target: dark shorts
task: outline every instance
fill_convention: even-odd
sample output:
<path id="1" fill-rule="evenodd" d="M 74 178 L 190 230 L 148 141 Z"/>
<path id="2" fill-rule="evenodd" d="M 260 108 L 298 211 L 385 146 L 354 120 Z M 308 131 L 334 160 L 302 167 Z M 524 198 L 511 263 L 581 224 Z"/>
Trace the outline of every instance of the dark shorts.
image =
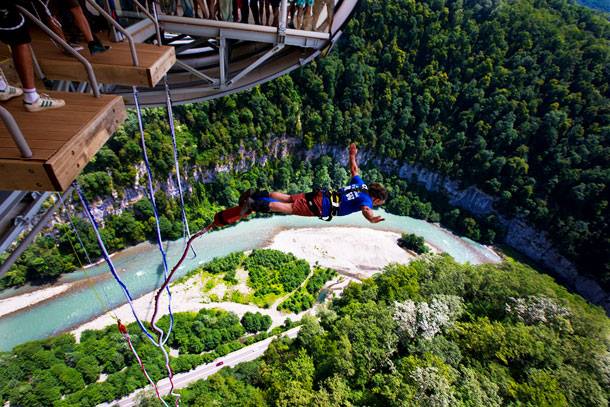
<path id="1" fill-rule="evenodd" d="M 270 3 L 273 8 L 278 8 L 280 6 L 281 0 L 270 0 Z"/>
<path id="2" fill-rule="evenodd" d="M 7 3 L 0 0 L 0 42 L 10 45 L 16 45 L 27 44 L 31 42 L 31 39 L 28 30 L 27 20 L 19 13 L 14 5 L 4 5 Z"/>
<path id="3" fill-rule="evenodd" d="M 291 200 L 293 204 L 293 214 L 299 216 L 317 216 L 310 209 L 308 205 L 307 200 L 304 193 L 297 194 L 291 195 Z M 318 191 L 315 196 L 313 200 L 314 203 L 317 207 L 321 214 L 323 196 L 322 192 Z"/>

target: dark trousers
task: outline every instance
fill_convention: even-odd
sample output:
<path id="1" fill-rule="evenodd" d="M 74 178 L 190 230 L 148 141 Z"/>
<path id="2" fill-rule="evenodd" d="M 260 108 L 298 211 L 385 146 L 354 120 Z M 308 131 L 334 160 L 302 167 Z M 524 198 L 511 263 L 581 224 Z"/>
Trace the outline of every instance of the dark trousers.
<path id="1" fill-rule="evenodd" d="M 242 18 L 241 21 L 243 23 L 249 23 L 249 9 L 253 10 L 252 11 L 253 17 L 255 24 L 260 25 L 259 13 L 258 0 L 242 0 L 241 9 Z"/>

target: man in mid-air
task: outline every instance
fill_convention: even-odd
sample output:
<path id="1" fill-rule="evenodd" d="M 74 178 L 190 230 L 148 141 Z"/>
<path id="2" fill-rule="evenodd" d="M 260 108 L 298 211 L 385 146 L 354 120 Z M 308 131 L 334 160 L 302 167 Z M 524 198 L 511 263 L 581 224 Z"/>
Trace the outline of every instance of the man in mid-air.
<path id="1" fill-rule="evenodd" d="M 240 206 L 243 214 L 253 211 L 258 212 L 291 214 L 301 216 L 316 216 L 329 222 L 334 216 L 344 216 L 356 212 L 361 212 L 366 219 L 373 224 L 385 220 L 380 216 L 376 216 L 373 211 L 373 207 L 383 205 L 387 198 L 387 191 L 383 186 L 377 183 L 365 184 L 360 176 L 356 158 L 357 152 L 356 144 L 352 143 L 349 148 L 349 161 L 352 178 L 349 185 L 336 191 L 322 190 L 315 190 L 311 192 L 291 195 L 279 192 L 257 191 L 258 192 L 247 191 L 240 197 Z"/>

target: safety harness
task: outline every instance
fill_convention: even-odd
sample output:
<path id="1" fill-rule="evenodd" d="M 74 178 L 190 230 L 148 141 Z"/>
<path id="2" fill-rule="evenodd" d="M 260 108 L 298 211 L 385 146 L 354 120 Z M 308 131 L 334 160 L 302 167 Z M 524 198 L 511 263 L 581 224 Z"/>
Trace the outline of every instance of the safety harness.
<path id="1" fill-rule="evenodd" d="M 308 206 L 311 212 L 320 219 L 325 221 L 330 222 L 334 216 L 336 216 L 339 210 L 341 201 L 341 194 L 339 191 L 323 189 L 324 190 L 315 190 L 304 195 Z M 330 203 L 330 213 L 326 218 L 322 216 L 321 210 L 316 204 L 314 199 L 321 191 L 323 199 L 328 199 Z M 354 192 L 368 194 L 368 187 L 365 183 L 361 185 L 352 185 L 341 189 L 340 191 L 346 194 Z"/>

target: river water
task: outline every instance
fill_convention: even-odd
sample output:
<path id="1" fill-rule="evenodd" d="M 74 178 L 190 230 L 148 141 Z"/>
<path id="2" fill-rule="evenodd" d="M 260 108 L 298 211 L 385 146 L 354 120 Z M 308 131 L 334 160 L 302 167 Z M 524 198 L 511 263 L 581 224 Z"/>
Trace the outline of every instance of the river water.
<path id="1" fill-rule="evenodd" d="M 336 217 L 331 223 L 323 222 L 315 218 L 288 216 L 278 216 L 262 219 L 254 219 L 223 230 L 211 233 L 195 241 L 193 246 L 198 254 L 195 258 L 190 254 L 176 273 L 176 278 L 215 257 L 238 251 L 250 250 L 262 246 L 279 231 L 288 228 L 340 226 L 358 226 L 390 231 L 415 233 L 440 250 L 448 253 L 460 262 L 476 264 L 486 261 L 498 261 L 498 256 L 487 248 L 468 239 L 458 237 L 435 225 L 416 219 L 383 213 L 386 221 L 373 226 L 360 216 Z M 125 303 L 122 291 L 110 276 L 108 268 L 104 263 L 87 269 L 87 275 L 81 270 L 62 277 L 59 282 L 81 282 L 79 288 L 0 319 L 0 351 L 7 351 L 21 343 L 50 336 L 70 329 L 106 312 L 104 301 L 98 300 L 92 287 L 95 286 L 101 298 L 106 297 L 111 308 Z M 155 245 L 144 243 L 125 250 L 113 257 L 114 264 L 135 298 L 155 289 L 162 281 L 161 257 Z M 182 253 L 184 243 L 180 241 L 167 243 L 168 261 L 171 267 Z M 6 298 L 23 292 L 29 288 L 15 289 L 0 293 L 0 298 Z"/>

